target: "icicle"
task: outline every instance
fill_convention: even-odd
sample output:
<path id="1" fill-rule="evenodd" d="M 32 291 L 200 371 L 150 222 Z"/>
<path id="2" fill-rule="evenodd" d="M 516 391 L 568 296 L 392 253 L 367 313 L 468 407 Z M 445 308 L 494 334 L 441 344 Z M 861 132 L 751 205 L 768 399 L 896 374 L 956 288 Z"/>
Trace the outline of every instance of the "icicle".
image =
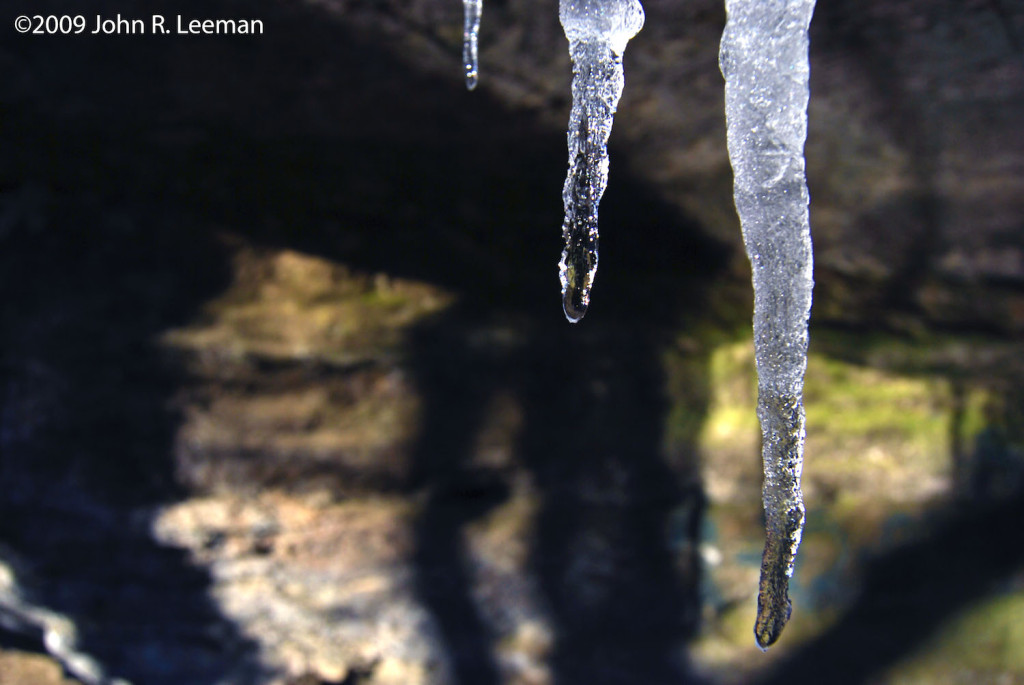
<path id="1" fill-rule="evenodd" d="M 472 90 L 478 85 L 478 37 L 480 25 L 482 8 L 482 0 L 463 0 L 464 9 L 463 62 L 467 89 Z"/>
<path id="2" fill-rule="evenodd" d="M 764 649 L 777 640 L 791 612 L 788 586 L 801 537 L 805 514 L 800 485 L 805 430 L 802 394 L 808 339 L 807 326 L 812 290 L 812 260 L 803 146 L 806 138 L 809 91 L 808 30 L 815 0 L 726 0 L 728 18 L 721 45 L 720 66 L 726 81 L 726 107 L 729 152 L 734 174 L 734 196 L 753 273 L 754 293 L 754 341 L 759 382 L 758 415 L 762 426 L 764 475 L 763 495 L 766 518 L 766 544 L 763 556 L 755 633 L 758 644 Z"/>
<path id="3" fill-rule="evenodd" d="M 598 205 L 607 185 L 608 173 L 607 143 L 616 109 L 624 84 L 622 55 L 629 40 L 639 32 L 644 22 L 644 11 L 638 0 L 560 0 L 560 20 L 569 43 L 573 66 L 572 107 L 568 129 L 569 170 L 563 189 L 565 216 L 562 229 L 565 245 L 559 265 L 564 311 L 569 321 L 575 323 L 585 316 L 598 263 Z"/>

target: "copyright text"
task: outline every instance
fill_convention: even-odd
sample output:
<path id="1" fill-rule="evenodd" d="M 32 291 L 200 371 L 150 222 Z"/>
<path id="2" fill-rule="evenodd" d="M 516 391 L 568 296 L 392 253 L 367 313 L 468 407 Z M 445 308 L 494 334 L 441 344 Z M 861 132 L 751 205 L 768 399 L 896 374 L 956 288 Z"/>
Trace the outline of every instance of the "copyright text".
<path id="1" fill-rule="evenodd" d="M 75 34 L 100 35 L 261 35 L 265 32 L 263 20 L 247 18 L 227 19 L 192 18 L 181 15 L 168 16 L 154 15 L 145 18 L 127 17 L 118 14 L 113 16 L 98 15 L 87 17 L 83 15 L 19 15 L 14 21 L 15 31 L 24 34 L 59 35 Z"/>

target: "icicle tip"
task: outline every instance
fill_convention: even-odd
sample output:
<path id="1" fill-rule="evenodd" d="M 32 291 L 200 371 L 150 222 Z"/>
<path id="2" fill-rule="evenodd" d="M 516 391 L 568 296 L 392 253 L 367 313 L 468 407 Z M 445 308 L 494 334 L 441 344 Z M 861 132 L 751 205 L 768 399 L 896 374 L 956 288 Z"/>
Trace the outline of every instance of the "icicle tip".
<path id="1" fill-rule="evenodd" d="M 568 288 L 564 293 L 562 303 L 564 313 L 568 321 L 574 324 L 579 322 L 585 315 L 587 311 L 588 305 L 583 299 L 581 292 L 572 288 Z"/>
<path id="2" fill-rule="evenodd" d="M 758 613 L 754 628 L 755 638 L 760 649 L 764 652 L 778 640 L 792 613 L 792 604 L 784 588 L 782 597 L 765 596 L 763 592 L 758 595 Z"/>

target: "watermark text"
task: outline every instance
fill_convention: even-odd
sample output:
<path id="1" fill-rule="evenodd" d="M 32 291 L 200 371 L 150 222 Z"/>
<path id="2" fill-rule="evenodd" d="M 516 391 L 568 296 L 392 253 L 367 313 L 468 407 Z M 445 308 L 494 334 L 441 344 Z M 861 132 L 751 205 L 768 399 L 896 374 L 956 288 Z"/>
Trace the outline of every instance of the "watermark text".
<path id="1" fill-rule="evenodd" d="M 127 17 L 118 14 L 110 16 L 100 15 L 22 15 L 15 18 L 14 27 L 18 33 L 34 35 L 251 35 L 263 35 L 265 31 L 264 23 L 261 19 L 247 18 L 199 18 L 180 15 L 151 15 L 147 17 Z"/>

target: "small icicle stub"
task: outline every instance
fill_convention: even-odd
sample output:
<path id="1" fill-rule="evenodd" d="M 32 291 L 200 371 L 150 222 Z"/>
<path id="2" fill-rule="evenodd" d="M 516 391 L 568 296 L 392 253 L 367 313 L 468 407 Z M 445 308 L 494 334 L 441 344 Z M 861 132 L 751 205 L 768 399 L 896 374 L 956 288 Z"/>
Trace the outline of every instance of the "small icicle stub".
<path id="1" fill-rule="evenodd" d="M 624 85 L 622 56 L 628 42 L 644 25 L 644 10 L 638 0 L 560 0 L 559 10 L 560 20 L 568 42 L 573 67 L 572 106 L 567 132 L 569 170 L 563 188 L 564 220 L 562 230 L 565 245 L 559 265 L 563 310 L 568 320 L 575 324 L 586 314 L 598 264 L 598 206 L 607 185 L 609 164 L 607 146 L 616 110 Z"/>
<path id="2" fill-rule="evenodd" d="M 463 53 L 463 63 L 466 86 L 469 91 L 475 89 L 478 83 L 478 39 L 482 8 L 482 0 L 463 0 L 464 14 Z"/>
<path id="3" fill-rule="evenodd" d="M 802 394 L 808 342 L 808 323 L 812 286 L 812 256 L 804 152 L 809 94 L 808 30 L 815 0 L 726 0 L 727 22 L 721 43 L 720 66 L 726 81 L 725 92 L 728 148 L 734 175 L 734 197 L 751 266 L 754 291 L 754 342 L 758 381 L 758 416 L 762 427 L 763 498 L 766 521 L 766 541 L 761 568 L 755 636 L 762 649 L 777 641 L 792 612 L 788 589 L 806 515 L 801 491 L 805 422 Z"/>

